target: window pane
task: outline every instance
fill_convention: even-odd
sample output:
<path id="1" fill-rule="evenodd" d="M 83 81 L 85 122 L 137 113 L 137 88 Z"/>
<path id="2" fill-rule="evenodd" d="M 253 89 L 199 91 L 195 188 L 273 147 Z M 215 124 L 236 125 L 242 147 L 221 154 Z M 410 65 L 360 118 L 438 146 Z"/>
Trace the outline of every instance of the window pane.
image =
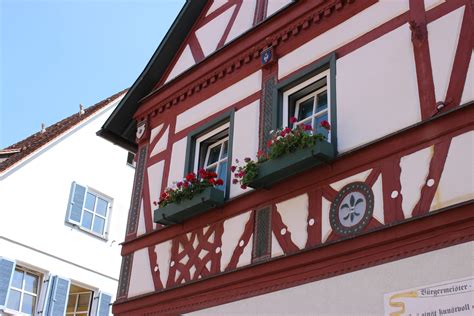
<path id="1" fill-rule="evenodd" d="M 317 107 L 316 112 L 323 111 L 321 110 L 327 109 L 327 91 L 325 91 L 319 94 L 318 93 L 317 100 Z"/>
<path id="2" fill-rule="evenodd" d="M 73 312 L 75 311 L 76 301 L 77 295 L 73 294 L 71 295 L 69 295 L 69 297 L 67 305 L 67 312 Z"/>
<path id="3" fill-rule="evenodd" d="M 327 112 L 322 115 L 316 118 L 315 121 L 316 125 L 313 127 L 315 128 L 317 133 L 320 133 L 323 134 L 327 139 L 328 135 L 328 131 L 320 125 L 321 121 L 328 120 L 328 114 Z"/>
<path id="4" fill-rule="evenodd" d="M 96 213 L 97 213 L 105 217 L 107 214 L 107 209 L 108 203 L 106 200 L 99 198 L 97 200 Z"/>
<path id="5" fill-rule="evenodd" d="M 88 212 L 89 211 L 84 211 L 82 219 L 81 227 L 82 226 L 88 229 L 91 229 L 92 221 L 93 216 L 92 213 Z"/>
<path id="6" fill-rule="evenodd" d="M 227 171 L 227 161 L 223 161 L 219 166 L 219 169 L 218 178 L 220 178 L 223 180 L 224 184 L 224 185 L 218 187 L 222 190 L 224 190 L 226 181 Z"/>
<path id="7" fill-rule="evenodd" d="M 90 293 L 85 293 L 87 294 L 80 294 L 79 296 L 79 300 L 77 308 L 78 313 L 79 312 L 84 311 L 88 311 L 90 302 Z"/>
<path id="8" fill-rule="evenodd" d="M 25 282 L 24 289 L 29 292 L 35 293 L 35 294 L 37 293 L 37 289 L 38 277 L 35 275 L 31 275 L 33 274 L 26 273 L 25 278 Z"/>
<path id="9" fill-rule="evenodd" d="M 218 161 L 219 159 L 220 149 L 221 145 L 219 145 L 208 149 L 208 156 L 207 165 L 209 165 Z"/>
<path id="10" fill-rule="evenodd" d="M 299 104 L 299 109 L 297 117 L 298 121 L 300 121 L 306 118 L 311 116 L 313 113 L 313 105 L 314 99 L 313 97 Z"/>
<path id="11" fill-rule="evenodd" d="M 33 296 L 28 294 L 24 294 L 23 298 L 22 307 L 21 311 L 24 313 L 30 314 L 32 315 L 34 311 L 35 303 L 36 298 Z"/>
<path id="12" fill-rule="evenodd" d="M 226 158 L 228 153 L 228 141 L 225 141 L 223 144 L 222 154 L 221 155 L 221 159 Z"/>
<path id="13" fill-rule="evenodd" d="M 209 168 L 206 168 L 207 171 L 212 172 L 216 172 L 216 167 L 218 166 L 215 165 Z"/>
<path id="14" fill-rule="evenodd" d="M 85 208 L 92 211 L 94 210 L 95 201 L 96 199 L 95 195 L 92 194 L 88 192 L 87 195 L 86 199 Z"/>
<path id="15" fill-rule="evenodd" d="M 16 288 L 22 289 L 22 285 L 23 281 L 24 272 L 16 270 L 15 269 L 12 281 L 12 286 Z"/>
<path id="16" fill-rule="evenodd" d="M 100 234 L 103 234 L 104 231 L 105 221 L 104 219 L 98 216 L 95 216 L 95 218 L 93 226 L 93 231 Z"/>
<path id="17" fill-rule="evenodd" d="M 8 300 L 7 307 L 11 309 L 19 311 L 20 309 L 20 301 L 21 293 L 17 291 L 11 289 L 8 296 Z"/>

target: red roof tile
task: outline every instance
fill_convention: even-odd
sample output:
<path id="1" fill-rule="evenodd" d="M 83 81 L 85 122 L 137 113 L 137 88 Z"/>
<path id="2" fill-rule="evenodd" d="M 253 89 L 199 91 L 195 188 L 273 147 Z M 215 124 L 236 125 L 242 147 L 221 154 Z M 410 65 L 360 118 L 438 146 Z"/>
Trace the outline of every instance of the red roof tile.
<path id="1" fill-rule="evenodd" d="M 5 154 L 11 154 L 8 158 L 0 162 L 0 173 L 22 160 L 43 146 L 75 126 L 112 102 L 127 92 L 128 88 L 121 91 L 85 109 L 83 114 L 76 113 L 46 128 L 44 132 L 38 132 L 12 145 L 0 150 L 0 153 Z"/>

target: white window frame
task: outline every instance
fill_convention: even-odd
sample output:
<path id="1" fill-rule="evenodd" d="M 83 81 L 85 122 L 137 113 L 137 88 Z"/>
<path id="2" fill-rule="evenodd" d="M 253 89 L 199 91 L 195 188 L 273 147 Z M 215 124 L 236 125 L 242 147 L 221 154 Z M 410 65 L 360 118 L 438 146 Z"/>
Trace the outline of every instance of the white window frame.
<path id="1" fill-rule="evenodd" d="M 107 240 L 111 215 L 113 200 L 112 198 L 88 186 L 84 185 L 74 182 L 74 184 L 80 185 L 86 189 L 84 195 L 84 202 L 82 208 L 80 221 L 78 222 L 71 219 L 70 220 L 70 216 L 72 199 L 75 189 L 75 185 L 71 193 L 71 197 L 69 202 L 67 216 L 67 222 L 72 224 L 84 231 L 93 235 Z M 91 213 L 90 210 L 86 209 L 85 204 L 88 192 L 92 194 L 97 197 L 107 201 L 108 204 L 107 209 L 107 213 L 105 217 L 97 213 L 96 214 L 97 202 L 95 203 L 93 212 L 93 216 L 90 230 L 82 225 L 83 216 L 85 211 Z M 95 232 L 93 229 L 96 216 L 100 217 L 105 219 L 104 229 L 102 234 Z"/>
<path id="2" fill-rule="evenodd" d="M 287 125 L 290 117 L 289 108 L 290 107 L 289 100 L 290 96 L 302 89 L 326 77 L 326 86 L 325 86 L 302 97 L 295 102 L 298 102 L 314 94 L 315 96 L 325 90 L 327 91 L 327 104 L 328 122 L 331 122 L 331 111 L 330 107 L 331 101 L 331 84 L 330 69 L 326 69 L 328 70 L 323 71 L 301 83 L 283 92 L 283 98 L 282 121 L 283 127 Z M 331 143 L 331 130 L 328 133 L 327 141 Z M 297 112 L 298 108 L 296 107 L 300 104 L 295 104 L 295 112 L 290 114 L 292 115 Z M 312 116 L 313 117 L 319 116 L 319 112 L 317 113 Z M 320 111 L 321 113 L 327 111 L 326 110 Z"/>
<path id="3" fill-rule="evenodd" d="M 90 315 L 91 311 L 92 303 L 92 301 L 94 297 L 94 292 L 93 290 L 89 290 L 89 291 L 73 293 L 69 293 L 68 295 L 68 299 L 66 303 L 66 310 L 65 315 L 71 315 L 75 316 L 80 315 Z M 77 311 L 78 303 L 79 303 L 78 296 L 82 294 L 90 294 L 89 299 L 88 307 L 87 311 Z M 75 312 L 67 312 L 67 307 L 69 302 L 70 296 L 76 296 L 74 311 Z M 72 284 L 70 285 L 74 285 L 76 284 Z"/>
<path id="4" fill-rule="evenodd" d="M 36 294 L 25 290 L 24 291 L 25 279 L 23 276 L 22 289 L 16 288 L 11 284 L 8 290 L 9 294 L 7 296 L 7 301 L 5 305 L 7 311 L 11 311 L 15 313 L 13 314 L 20 315 L 31 315 L 26 313 L 21 312 L 22 305 L 24 296 L 24 293 L 35 297 L 35 304 L 33 308 L 33 315 L 37 314 L 38 305 L 40 302 L 42 288 L 43 278 L 43 274 L 39 272 L 20 266 L 16 265 L 13 272 L 12 279 L 16 270 L 21 270 L 24 274 L 28 273 L 37 277 L 38 277 L 37 284 L 37 289 L 36 287 L 37 292 Z M 8 302 L 10 294 L 12 290 L 20 292 L 20 303 L 19 305 L 20 311 L 15 310 L 8 307 Z"/>
<path id="5" fill-rule="evenodd" d="M 194 170 L 196 173 L 199 169 L 199 161 L 201 145 L 202 142 L 219 133 L 225 130 L 229 130 L 230 126 L 230 122 L 228 122 L 212 130 L 196 139 L 195 145 L 194 166 Z M 221 140 L 220 140 L 214 144 L 208 146 L 208 151 L 209 153 L 209 148 L 213 147 L 222 141 L 224 143 L 225 139 L 229 140 L 229 136 L 226 136 L 226 137 Z M 208 154 L 207 152 L 204 164 L 205 165 L 207 164 Z M 230 143 L 228 143 L 228 146 L 230 146 Z M 228 150 L 229 152 L 229 147 Z"/>

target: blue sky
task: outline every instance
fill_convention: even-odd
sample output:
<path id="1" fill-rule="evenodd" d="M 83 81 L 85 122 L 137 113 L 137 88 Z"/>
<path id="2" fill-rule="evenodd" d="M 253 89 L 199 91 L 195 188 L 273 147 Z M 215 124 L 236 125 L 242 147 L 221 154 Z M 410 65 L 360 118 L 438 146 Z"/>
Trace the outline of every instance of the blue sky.
<path id="1" fill-rule="evenodd" d="M 0 148 L 6 147 L 40 130 L 42 122 L 48 126 L 78 111 L 80 103 L 90 106 L 125 88 L 130 87 L 143 69 L 184 4 L 184 0 L 0 0 Z"/>

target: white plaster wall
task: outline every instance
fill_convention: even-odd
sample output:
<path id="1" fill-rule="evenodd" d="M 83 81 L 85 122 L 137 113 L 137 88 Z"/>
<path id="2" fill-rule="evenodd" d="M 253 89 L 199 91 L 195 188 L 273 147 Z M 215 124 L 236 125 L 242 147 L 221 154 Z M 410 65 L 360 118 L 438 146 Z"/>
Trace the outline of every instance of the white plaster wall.
<path id="1" fill-rule="evenodd" d="M 72 262 L 56 257 L 54 257 L 44 252 L 30 248 L 26 245 L 22 245 L 0 236 L 0 255 L 16 261 L 17 265 L 31 269 L 42 274 L 43 277 L 47 276 L 49 273 L 70 279 L 73 283 L 81 283 L 83 286 L 92 290 L 100 290 L 112 295 L 113 301 L 117 290 L 118 280 L 118 274 L 113 276 L 88 270 L 86 266 L 77 265 Z"/>
<path id="2" fill-rule="evenodd" d="M 328 238 L 332 230 L 329 219 L 329 214 L 330 210 L 331 202 L 326 199 L 326 198 L 322 197 L 322 221 L 321 226 L 322 224 L 321 235 L 321 240 L 323 244 Z"/>
<path id="3" fill-rule="evenodd" d="M 187 45 L 179 58 L 165 81 L 165 83 L 169 82 L 170 81 L 189 68 L 195 64 L 195 61 L 190 48 L 189 45 Z"/>
<path id="4" fill-rule="evenodd" d="M 211 5 L 206 14 L 206 16 L 213 12 L 217 9 L 223 5 L 228 1 L 226 0 L 214 0 Z"/>
<path id="5" fill-rule="evenodd" d="M 162 188 L 162 181 L 165 162 L 161 161 L 147 168 L 147 173 L 148 171 L 149 188 L 150 202 L 151 218 L 153 218 L 154 209 L 158 208 L 154 204 L 155 201 L 158 202 L 160 198 L 160 195 L 164 188 Z M 153 227 L 156 228 L 156 223 L 153 223 Z"/>
<path id="6" fill-rule="evenodd" d="M 389 0 L 383 0 L 373 5 L 342 23 L 318 36 L 282 57 L 278 61 L 279 70 L 278 75 L 279 79 L 288 75 L 306 65 L 333 51 L 337 48 L 357 38 L 394 17 L 405 12 L 409 9 L 408 0 L 399 0 L 395 1 Z M 366 65 L 365 61 L 362 65 Z"/>
<path id="7" fill-rule="evenodd" d="M 154 272 L 158 271 L 157 268 L 159 269 L 160 277 L 162 283 L 165 288 L 168 280 L 170 263 L 171 254 L 172 240 L 167 241 L 159 244 L 155 246 L 155 251 L 157 258 L 156 267 L 155 265 Z"/>
<path id="8" fill-rule="evenodd" d="M 413 209 L 419 200 L 421 194 L 421 190 L 425 184 L 428 173 L 431 160 L 433 153 L 433 147 L 431 146 L 418 151 L 417 151 L 409 155 L 402 157 L 400 161 L 401 174 L 400 176 L 402 200 L 402 207 L 405 218 L 411 218 Z"/>
<path id="9" fill-rule="evenodd" d="M 450 78 L 460 32 L 464 10 L 464 6 L 432 22 L 427 25 L 429 42 L 430 55 L 432 67 L 436 101 L 444 101 L 445 99 Z"/>
<path id="10" fill-rule="evenodd" d="M 284 7 L 292 2 L 292 0 L 269 0 L 267 5 L 267 9 L 266 16 L 268 17 L 275 13 Z"/>
<path id="11" fill-rule="evenodd" d="M 353 175 L 335 182 L 331 183 L 330 185 L 334 190 L 339 191 L 346 185 L 353 182 L 364 182 L 368 176 L 369 176 L 373 169 L 369 169 L 362 172 Z"/>
<path id="12" fill-rule="evenodd" d="M 247 212 L 239 215 L 228 219 L 224 222 L 224 231 L 222 236 L 221 259 L 221 271 L 224 271 L 228 265 L 232 257 L 234 251 L 237 247 L 241 247 L 245 246 L 245 242 L 240 239 L 244 231 L 246 225 L 249 220 L 251 215 L 251 211 Z"/>
<path id="13" fill-rule="evenodd" d="M 164 125 L 165 124 L 160 124 L 160 125 L 152 129 L 150 133 L 150 145 L 154 140 L 155 138 L 159 133 L 162 129 Z"/>
<path id="14" fill-rule="evenodd" d="M 154 147 L 150 155 L 150 157 L 151 157 L 159 153 L 164 151 L 167 147 L 168 141 L 169 131 L 169 127 L 167 127 L 165 131 Z"/>
<path id="15" fill-rule="evenodd" d="M 457 136 L 452 139 L 442 176 L 430 209 L 434 210 L 465 201 L 474 199 L 474 130 Z"/>
<path id="16" fill-rule="evenodd" d="M 370 142 L 418 122 L 421 120 L 416 75 L 410 31 L 408 24 L 404 25 L 355 51 L 337 60 L 337 77 L 336 82 L 337 106 L 338 148 L 339 152 L 344 152 Z M 369 66 L 366 61 L 370 61 Z"/>
<path id="17" fill-rule="evenodd" d="M 172 186 L 173 182 L 177 182 L 181 180 L 184 176 L 185 162 L 186 155 L 187 137 L 175 142 L 172 147 L 171 161 L 170 166 L 168 180 L 168 187 Z"/>
<path id="18" fill-rule="evenodd" d="M 288 226 L 288 230 L 291 234 L 291 238 L 294 243 L 301 249 L 305 247 L 308 236 L 307 232 L 308 220 L 308 194 L 304 194 L 293 198 L 276 204 L 277 212 L 281 215 L 283 223 Z"/>
<path id="19" fill-rule="evenodd" d="M 124 238 L 133 181 L 134 169 L 126 165 L 127 151 L 95 135 L 119 101 L 119 99 L 87 120 L 45 146 L 18 165 L 0 174 L 0 238 L 6 238 L 24 246 L 0 246 L 0 255 L 24 261 L 53 273 L 72 278 L 91 287 L 104 288 L 111 294 L 115 294 L 121 261 L 119 244 Z M 83 231 L 65 224 L 72 181 L 88 186 L 113 198 L 107 240 L 100 239 Z M 99 278 L 98 273 L 105 276 Z"/>
<path id="20" fill-rule="evenodd" d="M 195 33 L 203 52 L 206 57 L 217 49 L 217 46 L 230 20 L 232 14 L 236 7 L 235 5 L 234 5 L 206 24 L 196 31 Z"/>
<path id="21" fill-rule="evenodd" d="M 384 224 L 384 209 L 383 196 L 382 181 L 382 177 L 380 174 L 376 181 L 372 187 L 373 192 L 374 196 L 374 204 L 373 217 L 381 223 Z"/>
<path id="22" fill-rule="evenodd" d="M 154 292 L 154 287 L 153 280 L 150 268 L 150 264 L 148 250 L 147 248 L 144 248 L 134 252 L 133 259 L 133 264 L 131 269 L 129 289 L 128 292 L 128 297 L 132 297 L 150 292 Z"/>
<path id="23" fill-rule="evenodd" d="M 245 78 L 223 90 L 212 96 L 200 103 L 185 111 L 177 116 L 176 128 L 176 132 L 178 132 L 198 122 L 199 122 L 213 114 L 218 112 L 243 99 L 261 90 L 261 72 L 260 70 Z"/>
<path id="24" fill-rule="evenodd" d="M 241 165 L 243 165 L 243 161 L 247 156 L 255 161 L 258 150 L 259 114 L 259 101 L 256 101 L 246 106 L 235 112 L 234 119 L 232 155 L 233 160 L 230 165 L 235 165 L 235 159 L 239 159 Z M 230 193 L 231 198 L 252 190 L 249 188 L 245 190 L 241 189 L 239 184 L 231 184 Z"/>
<path id="25" fill-rule="evenodd" d="M 473 276 L 474 242 L 469 242 L 377 266 L 307 284 L 214 307 L 191 313 L 193 315 L 323 315 L 327 316 L 352 315 L 362 315 L 367 316 L 384 315 L 384 294 L 392 292 L 450 280 Z"/>
<path id="26" fill-rule="evenodd" d="M 256 5 L 256 0 L 246 0 L 242 2 L 242 5 L 237 16 L 227 37 L 226 42 L 227 43 L 231 41 L 235 38 L 251 28 L 253 24 L 254 17 Z"/>

